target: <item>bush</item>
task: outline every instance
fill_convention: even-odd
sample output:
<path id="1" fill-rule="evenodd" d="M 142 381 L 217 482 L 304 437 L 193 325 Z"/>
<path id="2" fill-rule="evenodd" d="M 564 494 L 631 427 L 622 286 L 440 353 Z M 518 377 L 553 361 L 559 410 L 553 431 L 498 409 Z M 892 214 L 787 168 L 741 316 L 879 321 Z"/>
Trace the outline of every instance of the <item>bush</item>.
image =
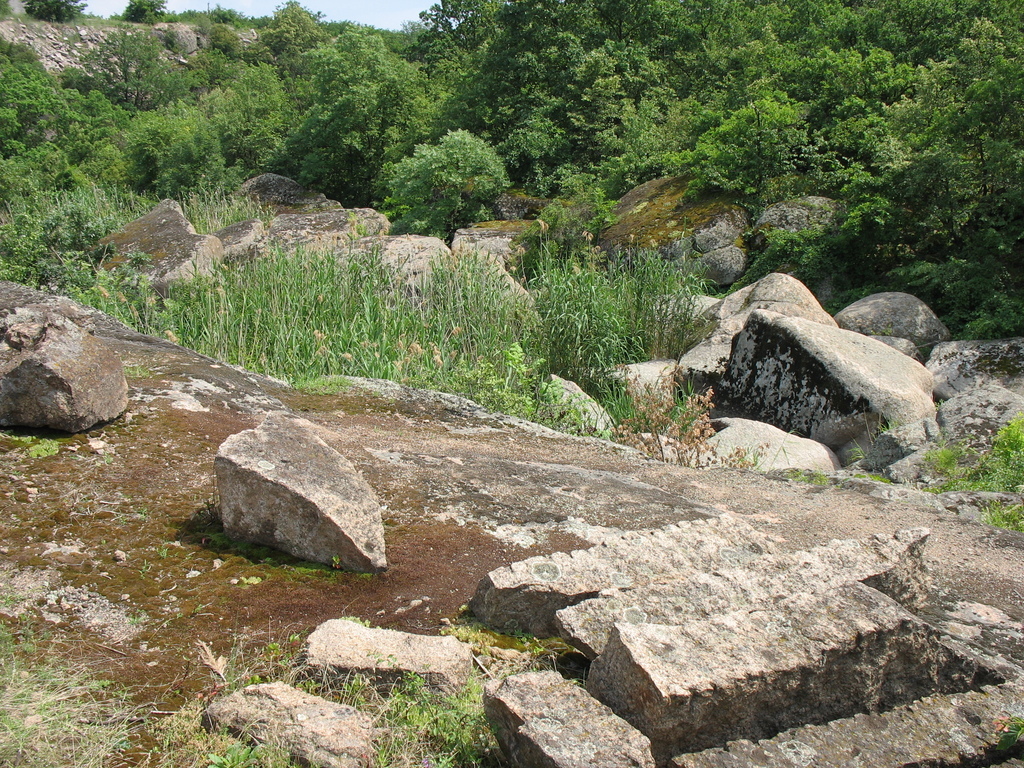
<path id="1" fill-rule="evenodd" d="M 166 10 L 166 4 L 165 0 L 130 0 L 123 15 L 124 20 L 129 22 L 138 23 L 153 24 L 161 21 Z"/>
<path id="2" fill-rule="evenodd" d="M 392 214 L 398 214 L 396 230 L 445 237 L 458 228 L 472 222 L 490 218 L 488 207 L 509 185 L 505 168 L 496 150 L 485 141 L 466 131 L 451 131 L 435 145 L 420 144 L 416 147 L 412 156 L 402 160 L 392 168 L 389 183 L 391 194 L 388 202 Z"/>
<path id="3" fill-rule="evenodd" d="M 84 12 L 85 3 L 72 0 L 26 0 L 24 4 L 26 12 L 35 18 L 45 21 L 64 23 L 72 21 Z"/>
<path id="4" fill-rule="evenodd" d="M 944 480 L 938 491 L 969 490 L 1001 492 L 1024 493 L 1024 414 L 1020 414 L 997 433 L 991 452 L 980 455 L 962 446 L 947 446 L 928 453 L 928 458 L 934 471 Z"/>

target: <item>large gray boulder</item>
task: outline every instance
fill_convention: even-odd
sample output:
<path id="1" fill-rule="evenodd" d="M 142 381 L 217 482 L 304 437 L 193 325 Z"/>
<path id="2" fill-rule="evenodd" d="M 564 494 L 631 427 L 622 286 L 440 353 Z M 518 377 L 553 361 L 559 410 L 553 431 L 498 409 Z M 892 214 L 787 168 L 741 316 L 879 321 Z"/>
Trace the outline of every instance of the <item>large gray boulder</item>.
<path id="1" fill-rule="evenodd" d="M 721 463 L 731 456 L 741 455 L 752 462 L 755 469 L 765 472 L 788 469 L 801 469 L 829 474 L 841 468 L 841 463 L 833 451 L 821 443 L 785 432 L 767 423 L 739 418 L 721 418 L 711 422 L 717 433 L 707 441 L 713 447 L 715 456 L 711 465 Z"/>
<path id="2" fill-rule="evenodd" d="M 216 232 L 215 236 L 221 241 L 224 252 L 223 257 L 226 263 L 237 263 L 254 259 L 258 254 L 258 246 L 266 236 L 266 228 L 260 219 L 251 219 L 231 225 Z"/>
<path id="3" fill-rule="evenodd" d="M 551 671 L 525 673 L 489 682 L 484 691 L 484 710 L 503 752 L 514 768 L 654 768 L 649 739 L 588 694 L 579 686 Z"/>
<path id="4" fill-rule="evenodd" d="M 0 425 L 55 429 L 68 432 L 81 432 L 117 417 L 126 409 L 128 388 L 122 362 L 106 343 L 81 328 L 65 315 L 48 306 L 30 305 L 17 309 L 0 322 Z"/>
<path id="5" fill-rule="evenodd" d="M 907 529 L 889 537 L 878 535 L 865 540 L 838 540 L 804 551 L 766 555 L 740 567 L 721 567 L 694 574 L 685 579 L 665 579 L 635 588 L 607 588 L 597 595 L 555 613 L 560 636 L 592 660 L 603 652 L 615 623 L 675 625 L 735 611 L 770 608 L 781 597 L 802 592 L 819 593 L 855 582 L 863 582 L 883 592 L 907 607 L 918 607 L 925 602 L 928 581 L 922 555 L 929 533 L 927 529 Z"/>
<path id="6" fill-rule="evenodd" d="M 808 437 L 836 449 L 853 440 L 865 440 L 884 423 L 909 423 L 934 415 L 931 375 L 923 366 L 886 345 L 856 333 L 801 319 L 758 310 L 751 314 L 742 332 L 736 336 L 720 392 L 730 409 Z"/>
<path id="7" fill-rule="evenodd" d="M 557 416 L 573 421 L 578 421 L 584 433 L 606 432 L 612 429 L 615 424 L 608 412 L 576 383 L 552 374 L 549 379 L 554 389 L 557 399 L 556 403 L 544 405 L 545 410 Z"/>
<path id="8" fill-rule="evenodd" d="M 184 215 L 180 205 L 172 200 L 163 200 L 153 210 L 100 240 L 98 244 L 114 249 L 119 256 L 108 263 L 112 266 L 122 263 L 130 254 L 141 253 L 149 257 L 149 262 L 140 271 L 150 279 L 155 290 L 162 295 L 166 295 L 169 285 L 176 280 L 211 274 L 215 264 L 223 259 L 223 245 L 217 237 L 210 235 L 199 235 Z"/>
<path id="9" fill-rule="evenodd" d="M 939 406 L 937 416 L 938 424 L 947 440 L 954 442 L 962 442 L 977 450 L 990 449 L 997 432 L 1015 418 L 1024 414 L 1024 396 L 996 384 L 991 383 L 965 391 L 950 398 Z"/>
<path id="10" fill-rule="evenodd" d="M 909 340 L 918 346 L 931 346 L 951 339 L 951 333 L 934 312 L 921 300 L 910 294 L 898 292 L 884 292 L 870 295 L 851 304 L 834 316 L 839 327 L 864 334 L 895 337 Z"/>
<path id="11" fill-rule="evenodd" d="M 734 739 L 767 739 L 786 729 L 904 705 L 929 694 L 959 692 L 1002 680 L 990 668 L 880 592 L 856 583 L 822 594 L 803 593 L 784 597 L 766 609 L 742 610 L 675 626 L 615 623 L 605 651 L 591 666 L 586 689 L 651 739 L 654 756 L 661 765 L 683 753 L 723 746 Z"/>
<path id="12" fill-rule="evenodd" d="M 767 207 L 754 224 L 755 231 L 764 231 L 768 229 L 781 229 L 791 233 L 813 228 L 827 229 L 834 226 L 842 210 L 842 204 L 830 198 L 819 196 L 808 196 L 773 204 Z"/>
<path id="13" fill-rule="evenodd" d="M 309 213 L 281 213 L 274 218 L 260 247 L 260 254 L 276 249 L 286 252 L 293 252 L 300 248 L 310 251 L 324 251 L 346 253 L 351 247 L 353 242 L 368 236 L 388 234 L 391 224 L 385 216 L 371 209 L 338 209 Z"/>
<path id="14" fill-rule="evenodd" d="M 213 701 L 204 714 L 203 723 L 208 730 L 226 729 L 232 734 L 260 743 L 268 743 L 284 748 L 298 763 L 326 768 L 370 768 L 373 764 L 373 739 L 375 731 L 371 718 L 350 706 L 335 703 L 299 690 L 282 682 L 275 682 L 249 686 Z"/>
<path id="15" fill-rule="evenodd" d="M 525 632 L 542 638 L 558 634 L 555 612 L 610 588 L 638 587 L 655 580 L 670 579 L 681 580 L 694 573 L 714 568 L 741 565 L 774 549 L 771 539 L 737 517 L 724 515 L 713 519 L 682 523 L 651 531 L 630 532 L 609 539 L 590 549 L 535 557 L 493 570 L 481 581 L 470 603 L 474 615 L 488 626 L 504 632 Z"/>
<path id="16" fill-rule="evenodd" d="M 695 256 L 692 261 L 694 268 L 702 272 L 707 279 L 722 287 L 731 285 L 737 281 L 746 270 L 748 263 L 748 257 L 746 251 L 735 245 L 728 245 Z"/>
<path id="17" fill-rule="evenodd" d="M 278 209 L 292 209 L 294 213 L 303 210 L 314 210 L 332 206 L 341 208 L 340 204 L 330 201 L 321 193 L 311 192 L 294 180 L 277 174 L 265 173 L 249 179 L 242 184 L 238 194 L 248 197 L 261 205 Z"/>
<path id="18" fill-rule="evenodd" d="M 703 315 L 713 327 L 708 337 L 681 357 L 678 364 L 677 379 L 682 386 L 688 384 L 696 390 L 716 387 L 727 366 L 734 338 L 743 328 L 751 313 L 757 310 L 767 310 L 784 316 L 801 318 L 836 328 L 835 321 L 822 307 L 811 291 L 794 277 L 779 273 L 772 273 L 758 281 L 731 294 L 720 301 L 708 306 Z"/>
<path id="19" fill-rule="evenodd" d="M 323 622 L 308 638 L 302 650 L 303 674 L 307 678 L 343 682 L 352 675 L 361 675 L 375 685 L 385 689 L 391 688 L 409 674 L 419 675 L 429 687 L 452 693 L 467 683 L 474 667 L 474 659 L 470 646 L 450 636 L 419 635 L 392 630 L 368 627 L 345 618 Z"/>
<path id="20" fill-rule="evenodd" d="M 507 268 L 524 251 L 516 240 L 534 223 L 529 221 L 499 222 L 484 222 L 455 231 L 451 244 L 451 250 L 456 256 L 481 252 L 489 255 Z"/>
<path id="21" fill-rule="evenodd" d="M 912 423 L 893 427 L 875 436 L 863 458 L 862 465 L 865 469 L 878 471 L 886 468 L 914 454 L 937 444 L 942 438 L 938 422 L 935 418 L 929 417 Z"/>
<path id="22" fill-rule="evenodd" d="M 933 350 L 927 362 L 927 366 L 934 376 L 934 394 L 937 399 L 947 399 L 974 387 L 989 383 L 998 384 L 1024 396 L 1024 337 L 989 341 L 956 341 L 939 344 Z"/>
<path id="23" fill-rule="evenodd" d="M 381 510 L 375 494 L 353 465 L 319 438 L 312 423 L 283 413 L 270 414 L 259 427 L 230 436 L 220 447 L 215 462 L 221 516 L 226 534 L 233 539 L 274 547 L 304 559 L 354 571 L 378 573 L 387 567 Z"/>

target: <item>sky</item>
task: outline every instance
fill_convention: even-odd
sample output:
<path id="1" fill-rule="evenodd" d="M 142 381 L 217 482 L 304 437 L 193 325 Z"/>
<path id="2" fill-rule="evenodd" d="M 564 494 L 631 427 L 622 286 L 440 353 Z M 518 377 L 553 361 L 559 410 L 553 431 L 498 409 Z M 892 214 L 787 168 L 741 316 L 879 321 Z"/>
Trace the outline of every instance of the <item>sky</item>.
<path id="1" fill-rule="evenodd" d="M 420 12 L 430 7 L 436 0 L 364 0 L 360 1 L 344 0 L 304 0 L 301 5 L 314 12 L 322 12 L 327 21 L 350 21 L 385 29 L 399 29 L 404 21 L 416 21 Z M 215 7 L 218 3 L 223 7 L 237 10 L 249 16 L 268 16 L 273 14 L 275 8 L 283 4 L 283 0 L 210 0 L 209 7 L 204 0 L 167 0 L 167 10 L 177 12 L 188 10 L 203 10 Z M 107 17 L 122 13 L 127 5 L 127 0 L 87 0 L 86 13 Z"/>

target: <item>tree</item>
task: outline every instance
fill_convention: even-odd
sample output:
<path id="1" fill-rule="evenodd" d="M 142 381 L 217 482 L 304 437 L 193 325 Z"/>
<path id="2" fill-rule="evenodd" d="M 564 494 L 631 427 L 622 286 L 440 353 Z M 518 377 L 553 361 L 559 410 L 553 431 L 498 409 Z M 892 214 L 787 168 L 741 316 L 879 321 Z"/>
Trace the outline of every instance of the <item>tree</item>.
<path id="1" fill-rule="evenodd" d="M 83 91 L 94 88 L 99 90 L 116 104 L 135 110 L 151 109 L 174 101 L 188 93 L 189 85 L 189 74 L 172 71 L 171 65 L 161 57 L 161 45 L 152 36 L 127 30 L 118 30 L 106 36 L 98 46 L 83 57 L 85 72 L 79 73 L 73 80 L 75 87 Z"/>
<path id="2" fill-rule="evenodd" d="M 396 223 L 396 229 L 447 238 L 455 229 L 488 216 L 488 207 L 510 185 L 504 166 L 495 149 L 484 140 L 466 131 L 450 132 L 436 144 L 423 144 L 416 146 L 413 155 L 402 160 L 395 165 L 390 176 L 391 197 L 389 201 L 402 215 Z"/>
<path id="3" fill-rule="evenodd" d="M 123 15 L 124 20 L 129 22 L 138 23 L 153 24 L 161 20 L 166 10 L 166 4 L 165 0 L 130 0 Z"/>
<path id="4" fill-rule="evenodd" d="M 333 46 L 322 48 L 308 55 L 313 74 L 313 104 L 308 117 L 292 137 L 280 169 L 287 175 L 297 174 L 299 182 L 334 197 L 347 205 L 366 205 L 371 202 L 385 167 L 407 155 L 415 144 L 425 138 L 430 110 L 425 79 L 416 67 L 387 49 L 382 39 L 367 29 L 353 28 L 341 34 Z"/>
<path id="5" fill-rule="evenodd" d="M 25 0 L 24 6 L 27 13 L 35 18 L 50 22 L 65 23 L 71 21 L 83 13 L 86 3 L 73 0 Z"/>

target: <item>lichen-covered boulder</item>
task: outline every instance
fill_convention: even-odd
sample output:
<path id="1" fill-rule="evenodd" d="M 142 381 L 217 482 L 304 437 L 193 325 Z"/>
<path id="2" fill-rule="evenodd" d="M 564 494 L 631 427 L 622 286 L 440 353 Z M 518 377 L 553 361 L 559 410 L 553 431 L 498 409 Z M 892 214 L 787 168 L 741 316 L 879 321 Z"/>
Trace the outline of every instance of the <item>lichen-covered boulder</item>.
<path id="1" fill-rule="evenodd" d="M 759 310 L 752 313 L 741 333 L 737 335 L 719 392 L 731 411 L 792 431 L 837 449 L 852 440 L 864 440 L 884 422 L 910 423 L 934 415 L 931 374 L 921 365 L 888 346 L 860 334 L 802 319 Z"/>
<path id="2" fill-rule="evenodd" d="M 767 207 L 754 224 L 754 230 L 761 232 L 772 229 L 779 229 L 794 233 L 813 228 L 821 228 L 826 229 L 834 226 L 842 210 L 842 205 L 837 201 L 823 196 L 808 196 L 773 204 Z"/>
<path id="3" fill-rule="evenodd" d="M 867 335 L 896 337 L 909 340 L 918 346 L 928 346 L 950 340 L 951 333 L 934 312 L 921 300 L 910 294 L 899 292 L 884 292 L 870 295 L 851 304 L 835 315 L 835 320 L 839 327 Z"/>
<path id="4" fill-rule="evenodd" d="M 937 399 L 947 399 L 980 385 L 991 383 L 997 384 L 1024 396 L 1024 337 L 989 341 L 956 341 L 941 343 L 934 348 L 927 362 L 927 367 L 936 380 L 934 394 Z"/>
<path id="5" fill-rule="evenodd" d="M 257 428 L 237 433 L 223 442 L 214 461 L 224 531 L 230 538 L 280 549 L 300 558 L 354 571 L 376 573 L 387 567 L 381 510 L 374 492 L 351 463 L 321 440 L 313 424 L 285 413 L 273 413 Z"/>
<path id="6" fill-rule="evenodd" d="M 299 248 L 312 251 L 346 252 L 355 241 L 368 236 L 385 235 L 390 231 L 391 224 L 385 216 L 372 209 L 340 209 L 308 213 L 282 213 L 274 218 L 260 247 L 260 252 L 265 253 L 273 249 L 291 252 Z"/>
<path id="7" fill-rule="evenodd" d="M 214 234 L 222 243 L 224 261 L 230 263 L 237 263 L 247 261 L 257 256 L 259 244 L 266 236 L 266 228 L 260 219 L 250 219 L 230 225 L 218 231 Z"/>
<path id="8" fill-rule="evenodd" d="M 930 417 L 912 423 L 895 426 L 876 436 L 871 443 L 862 460 L 862 467 L 871 470 L 881 470 L 914 454 L 938 443 L 942 439 L 937 419 Z"/>
<path id="9" fill-rule="evenodd" d="M 271 173 L 264 173 L 246 180 L 239 189 L 239 194 L 248 197 L 261 205 L 269 207 L 281 212 L 309 212 L 331 208 L 341 208 L 340 203 L 328 200 L 324 194 L 312 192 L 290 178 Z"/>
<path id="10" fill-rule="evenodd" d="M 223 258 L 223 245 L 217 237 L 210 235 L 199 235 L 184 215 L 180 205 L 172 200 L 163 200 L 153 210 L 100 240 L 99 245 L 113 248 L 119 256 L 109 262 L 114 265 L 123 261 L 129 254 L 140 253 L 149 257 L 149 263 L 140 270 L 149 278 L 156 292 L 166 295 L 168 287 L 175 280 L 210 274 L 215 264 Z"/>
<path id="11" fill-rule="evenodd" d="M 958 443 L 962 442 L 977 450 L 990 449 L 997 432 L 1015 418 L 1024 414 L 1024 396 L 996 384 L 989 383 L 963 392 L 945 401 L 939 406 L 937 416 L 938 424 L 947 440 Z"/>
<path id="12" fill-rule="evenodd" d="M 493 221 L 479 223 L 469 227 L 457 230 L 454 234 L 451 245 L 451 252 L 457 256 L 475 253 L 484 253 L 499 261 L 506 268 L 517 259 L 523 250 L 516 240 L 534 223 L 526 221 Z"/>
<path id="13" fill-rule="evenodd" d="M 335 703 L 299 690 L 282 682 L 274 682 L 249 686 L 213 701 L 204 714 L 203 723 L 208 730 L 226 729 L 231 733 L 258 743 L 268 743 L 284 748 L 298 763 L 326 768 L 370 768 L 373 764 L 373 740 L 375 732 L 372 719 L 350 706 Z"/>
<path id="14" fill-rule="evenodd" d="M 30 305 L 18 309 L 0 321 L 0 426 L 17 426 L 54 429 L 69 432 L 81 432 L 117 417 L 126 409 L 128 388 L 122 361 L 104 342 L 81 328 L 65 316 L 44 305 Z"/>

